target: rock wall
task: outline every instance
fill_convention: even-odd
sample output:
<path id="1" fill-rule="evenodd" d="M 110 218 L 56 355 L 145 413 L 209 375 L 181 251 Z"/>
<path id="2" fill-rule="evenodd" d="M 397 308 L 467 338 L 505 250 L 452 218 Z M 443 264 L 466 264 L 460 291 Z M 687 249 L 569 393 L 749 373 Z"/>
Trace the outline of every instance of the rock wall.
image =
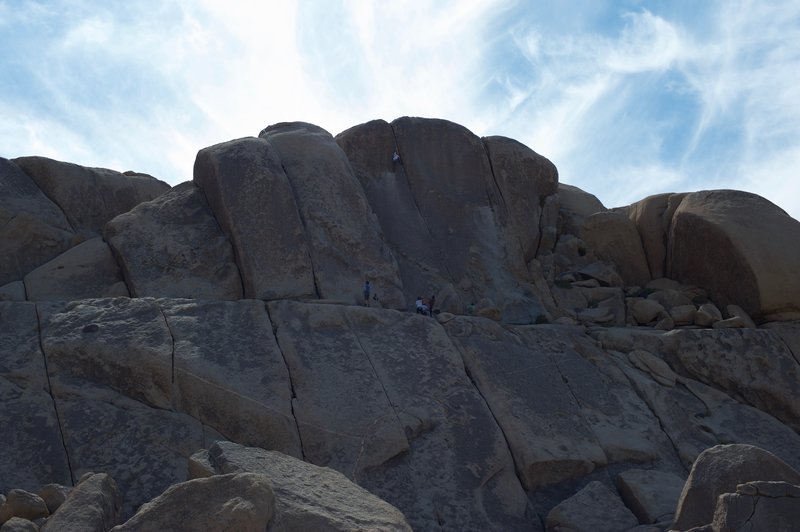
<path id="1" fill-rule="evenodd" d="M 224 453 L 255 464 L 269 455 L 236 447 L 251 446 L 328 468 L 376 496 L 374 521 L 417 530 L 520 530 L 668 528 L 678 502 L 678 488 L 702 451 L 719 444 L 748 444 L 769 451 L 792 468 L 800 468 L 800 341 L 794 250 L 764 242 L 777 233 L 787 242 L 800 236 L 797 222 L 752 195 L 728 191 L 662 195 L 610 212 L 590 194 L 561 183 L 551 162 L 510 138 L 479 138 L 462 127 L 442 120 L 403 118 L 358 125 L 334 137 L 309 123 L 268 126 L 260 135 L 208 147 L 198 152 L 194 180 L 170 189 L 148 176 L 118 174 L 35 158 L 0 162 L 0 215 L 3 219 L 0 300 L 0 440 L 8 457 L 0 470 L 0 494 L 19 488 L 34 493 L 49 482 L 93 491 L 89 473 L 106 472 L 116 483 L 96 475 L 101 507 L 120 496 L 115 523 L 141 511 L 126 527 L 167 520 L 157 506 L 223 485 L 270 504 L 273 511 L 253 516 L 260 523 L 309 523 L 257 465 L 224 466 Z M 737 518 L 730 506 L 781 491 L 779 505 L 792 503 L 795 491 L 756 484 L 718 508 L 724 520 Z M 22 520 L 17 513 L 19 494 L 0 502 L 0 515 Z M 436 296 L 433 315 L 413 313 L 413 300 Z M 98 183 L 101 201 L 75 202 L 88 183 Z M 131 194 L 130 185 L 145 199 L 134 206 L 108 199 Z M 375 296 L 365 302 L 360 290 L 369 279 Z M 335 511 L 318 521 L 338 524 Z M 92 206 L 110 204 L 102 215 Z"/>

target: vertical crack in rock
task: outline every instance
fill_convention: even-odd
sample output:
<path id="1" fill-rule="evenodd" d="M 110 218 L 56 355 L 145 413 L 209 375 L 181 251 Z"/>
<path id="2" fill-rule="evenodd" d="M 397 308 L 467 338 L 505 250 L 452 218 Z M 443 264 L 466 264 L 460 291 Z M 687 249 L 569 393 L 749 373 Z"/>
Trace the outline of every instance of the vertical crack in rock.
<path id="1" fill-rule="evenodd" d="M 286 367 L 289 383 L 291 395 L 290 402 L 290 407 L 295 426 L 300 444 L 301 460 L 307 461 L 304 449 L 304 444 L 302 435 L 294 408 L 294 401 L 297 397 L 294 385 L 290 366 L 287 361 L 277 333 L 277 327 L 269 311 L 269 306 L 265 301 L 264 307 L 271 326 L 272 332 L 285 367 Z"/>
<path id="2" fill-rule="evenodd" d="M 483 139 L 479 139 L 483 148 L 493 181 L 496 189 L 500 197 L 503 209 L 507 210 L 507 205 L 501 188 L 498 182 L 492 162 L 488 147 Z M 492 199 L 490 195 L 487 190 L 487 198 L 491 206 L 493 204 Z"/>
<path id="3" fill-rule="evenodd" d="M 175 338 L 169 322 L 161 306 L 157 302 L 153 302 L 158 309 L 161 316 L 170 335 L 171 345 L 171 386 L 170 395 L 171 403 L 174 410 L 176 401 L 175 378 L 176 374 L 175 365 Z"/>
<path id="4" fill-rule="evenodd" d="M 36 304 L 35 309 L 37 324 L 39 347 L 42 354 L 49 395 L 53 404 L 54 411 L 58 425 L 60 438 L 66 459 L 72 485 L 76 485 L 76 478 L 71 464 L 70 455 L 66 443 L 63 424 L 59 411 L 56 399 L 53 392 L 47 360 L 47 358 L 42 337 L 42 333 L 41 318 L 38 304 Z"/>
<path id="5" fill-rule="evenodd" d="M 370 356 L 368 351 L 364 346 L 357 331 L 353 326 L 346 312 L 341 310 L 345 322 L 353 335 L 360 349 L 369 363 L 376 380 L 380 385 L 387 402 L 390 406 L 395 417 L 395 421 L 401 426 L 403 426 L 395 404 L 391 400 L 390 396 Z M 351 476 L 356 483 L 357 481 L 356 474 L 358 470 L 359 461 L 364 449 L 364 439 L 362 436 L 361 445 L 358 457 L 356 458 Z M 370 428 L 382 420 L 385 416 L 380 416 L 374 420 Z"/>
<path id="6" fill-rule="evenodd" d="M 233 251 L 233 263 L 236 268 L 240 285 L 242 297 L 243 299 L 245 294 L 244 277 L 238 261 L 239 257 L 229 235 L 225 232 L 209 202 L 204 190 L 199 186 L 195 185 L 195 186 L 201 197 L 204 203 L 204 205 L 220 232 L 220 234 L 224 236 Z"/>
<path id="7" fill-rule="evenodd" d="M 660 429 L 665 435 L 672 446 L 678 462 L 684 471 L 688 473 L 688 469 L 681 458 L 681 454 L 676 443 L 673 439 L 670 433 L 666 429 L 660 417 L 647 398 L 639 389 L 636 385 L 622 368 L 619 368 L 621 372 L 629 382 L 631 388 L 647 407 L 657 421 Z M 613 356 L 609 358 L 619 367 L 621 363 Z"/>
<path id="8" fill-rule="evenodd" d="M 557 357 L 548 353 L 548 357 L 551 361 L 554 367 L 561 377 L 561 379 L 573 400 L 577 406 L 580 417 L 587 428 L 591 433 L 594 439 L 594 444 L 600 449 L 601 449 L 605 457 L 606 465 L 612 463 L 605 450 L 597 438 L 597 436 L 593 428 L 593 424 L 589 422 L 584 413 L 583 405 L 574 391 L 568 379 L 565 375 L 560 366 Z"/>
<path id="9" fill-rule="evenodd" d="M 490 414 L 502 436 L 508 453 L 514 466 L 514 474 L 521 486 L 525 486 L 518 472 L 522 469 L 515 458 L 506 434 L 502 426 L 499 422 L 489 402 L 484 395 L 478 384 L 473 377 L 467 365 L 466 358 L 460 343 L 453 340 L 447 332 L 447 329 L 443 327 L 446 335 L 450 340 L 451 343 L 458 352 L 461 359 L 465 374 Z"/>

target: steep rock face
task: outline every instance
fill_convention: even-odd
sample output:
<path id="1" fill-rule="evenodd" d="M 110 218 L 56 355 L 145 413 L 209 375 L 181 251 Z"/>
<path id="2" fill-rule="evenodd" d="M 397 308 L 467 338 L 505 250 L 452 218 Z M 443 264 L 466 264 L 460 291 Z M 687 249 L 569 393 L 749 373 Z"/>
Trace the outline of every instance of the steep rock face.
<path id="1" fill-rule="evenodd" d="M 244 296 L 248 298 L 273 299 L 287 297 L 313 297 L 316 293 L 308 245 L 291 186 L 282 167 L 278 153 L 267 140 L 252 137 L 225 142 L 199 151 L 195 162 L 194 181 L 204 193 L 218 222 L 233 245 L 244 288 Z"/>
<path id="2" fill-rule="evenodd" d="M 635 224 L 640 234 L 643 248 L 646 255 L 652 280 L 666 276 L 666 264 L 668 236 L 673 214 L 686 194 L 665 193 L 648 197 L 632 204 L 625 209 L 629 217 Z"/>
<path id="3" fill-rule="evenodd" d="M 180 297 L 203 299 L 240 299 L 242 295 L 242 282 L 234 258 L 233 248 L 214 217 L 202 193 L 192 182 L 178 185 L 154 200 L 140 204 L 130 211 L 116 217 L 106 225 L 104 235 L 119 260 L 132 297 Z"/>
<path id="4" fill-rule="evenodd" d="M 647 261 L 639 234 L 634 223 L 621 213 L 607 211 L 594 213 L 585 218 L 580 230 L 581 237 L 600 259 L 613 263 L 617 268 L 623 280 L 627 285 L 642 286 L 651 280 Z"/>
<path id="5" fill-rule="evenodd" d="M 0 255 L 0 286 L 12 281 L 21 280 L 25 274 L 56 256 L 75 244 L 77 239 L 61 209 L 46 196 L 29 176 L 13 162 L 0 157 L 0 247 L 3 251 Z"/>
<path id="6" fill-rule="evenodd" d="M 509 219 L 483 141 L 462 127 L 447 121 L 405 117 L 394 121 L 390 126 L 378 121 L 354 127 L 338 136 L 337 140 L 353 162 L 353 166 L 400 262 L 407 299 L 436 293 L 444 311 L 463 312 L 468 303 L 485 300 L 483 306 L 499 308 L 503 320 L 529 323 L 546 313 L 526 266 L 518 234 L 510 235 L 505 223 Z M 513 159 L 505 165 L 504 152 L 496 141 L 497 166 L 508 172 L 515 168 Z M 394 148 L 400 152 L 402 162 L 391 162 Z"/>
<path id="7" fill-rule="evenodd" d="M 273 125 L 263 130 L 259 136 L 269 140 L 279 154 L 294 194 L 310 248 L 316 287 L 321 298 L 355 303 L 361 301 L 361 287 L 365 279 L 370 280 L 384 307 L 406 309 L 397 265 L 393 255 L 383 241 L 377 221 L 344 153 L 328 132 L 314 125 L 297 122 Z"/>
<path id="8" fill-rule="evenodd" d="M 297 398 L 293 402 L 306 460 L 335 468 L 404 512 L 414 528 L 424 529 L 439 526 L 451 531 L 469 528 L 534 529 L 534 524 L 525 517 L 529 505 L 515 475 L 512 459 L 501 432 L 482 399 L 467 378 L 461 358 L 441 327 L 431 318 L 412 314 L 347 307 L 278 302 L 269 305 L 280 345 L 287 360 Z"/>
<path id="9" fill-rule="evenodd" d="M 670 250 L 668 261 L 670 277 L 706 288 L 715 302 L 720 305 L 737 304 L 757 320 L 766 321 L 773 319 L 800 319 L 800 278 L 797 274 L 797 266 L 800 262 L 800 248 L 794 244 L 800 239 L 800 222 L 791 218 L 782 210 L 765 199 L 750 193 L 728 190 L 717 190 L 691 193 L 682 200 L 673 217 L 669 240 Z"/>
<path id="10" fill-rule="evenodd" d="M 505 224 L 511 243 L 518 242 L 526 264 L 535 258 L 539 252 L 540 244 L 544 239 L 543 251 L 550 251 L 555 241 L 557 227 L 551 223 L 554 218 L 547 210 L 552 210 L 557 205 L 548 199 L 558 192 L 558 173 L 556 167 L 547 159 L 515 140 L 505 137 L 494 136 L 482 138 L 489 158 L 492 171 L 501 195 L 501 202 L 507 213 Z"/>
<path id="11" fill-rule="evenodd" d="M 89 168 L 41 157 L 21 157 L 14 160 L 36 183 L 42 191 L 62 209 L 75 231 L 90 235 L 101 235 L 106 223 L 117 215 L 128 211 L 141 202 L 151 200 L 170 189 L 169 185 L 145 174 L 123 173 L 101 168 Z"/>

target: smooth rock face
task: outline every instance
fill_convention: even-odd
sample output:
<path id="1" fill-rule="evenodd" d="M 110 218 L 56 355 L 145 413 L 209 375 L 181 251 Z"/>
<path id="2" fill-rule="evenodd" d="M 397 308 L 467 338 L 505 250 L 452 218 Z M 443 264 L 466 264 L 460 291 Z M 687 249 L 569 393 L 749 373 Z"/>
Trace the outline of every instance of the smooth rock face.
<path id="1" fill-rule="evenodd" d="M 600 482 L 594 480 L 573 496 L 552 509 L 548 515 L 546 521 L 547 529 L 556 531 L 563 530 L 578 532 L 620 532 L 631 528 L 639 524 L 636 518 L 625 506 L 618 496 L 612 492 Z"/>
<path id="2" fill-rule="evenodd" d="M 121 296 L 126 297 L 130 295 L 122 277 L 120 269 L 108 245 L 98 236 L 83 242 L 29 273 L 24 279 L 28 300 L 34 301 L 47 300 L 70 300 Z"/>
<path id="3" fill-rule="evenodd" d="M 492 171 L 501 195 L 501 203 L 507 212 L 505 223 L 507 234 L 511 242 L 518 242 L 526 264 L 536 257 L 543 233 L 552 234 L 556 231 L 556 227 L 541 223 L 545 198 L 552 196 L 558 192 L 558 173 L 556 167 L 550 161 L 514 139 L 498 136 L 482 138 L 489 158 Z"/>
<path id="4" fill-rule="evenodd" d="M 800 278 L 797 274 L 797 266 L 800 262 L 800 248 L 794 244 L 800 239 L 800 222 L 791 218 L 782 210 L 765 199 L 749 193 L 729 190 L 714 190 L 688 194 L 675 212 L 670 233 L 669 276 L 680 281 L 703 287 L 708 290 L 712 300 L 721 305 L 738 304 L 757 321 L 769 320 L 771 315 L 783 320 L 800 318 Z"/>
<path id="5" fill-rule="evenodd" d="M 771 453 L 750 445 L 719 445 L 705 451 L 698 457 L 694 464 L 681 494 L 672 528 L 686 530 L 695 526 L 700 526 L 713 522 L 716 498 L 723 493 L 735 493 L 737 484 L 756 480 L 769 481 L 783 481 L 795 484 L 800 483 L 800 474 Z"/>
<path id="6" fill-rule="evenodd" d="M 593 249 L 598 258 L 615 264 L 626 285 L 642 286 L 651 280 L 648 264 L 642 245 L 641 239 L 634 223 L 625 214 L 610 211 L 594 213 L 586 217 L 581 228 L 580 235 L 587 245 Z"/>
<path id="7" fill-rule="evenodd" d="M 171 186 L 150 176 L 132 173 L 124 174 L 111 170 L 100 168 L 89 168 L 41 157 L 20 157 L 13 161 L 32 178 L 43 192 L 61 208 L 75 231 L 90 235 L 101 235 L 106 223 L 117 215 L 128 211 L 141 202 L 151 200 L 168 190 Z"/>
<path id="8" fill-rule="evenodd" d="M 56 532 L 64 530 L 86 531 L 93 530 L 109 530 L 119 521 L 121 505 L 121 496 L 116 484 L 111 476 L 103 473 L 89 475 L 77 485 L 53 516 L 49 518 L 42 528 L 42 532 Z"/>
<path id="9" fill-rule="evenodd" d="M 271 143 L 264 139 L 250 137 L 231 141 L 199 150 L 194 167 L 194 181 L 203 192 L 223 231 L 232 243 L 240 272 L 246 298 L 271 299 L 298 297 L 312 297 L 316 294 L 307 237 L 298 212 L 292 187 L 281 166 L 280 157 Z"/>
<path id="10" fill-rule="evenodd" d="M 436 321 L 426 316 L 385 310 L 278 302 L 268 305 L 291 375 L 296 396 L 294 407 L 306 461 L 335 468 L 402 510 L 415 528 L 427 529 L 440 523 L 450 530 L 474 527 L 516 529 L 534 528 L 525 517 L 528 502 L 513 472 L 513 463 L 499 429 L 466 375 L 459 354 Z"/>
<path id="11" fill-rule="evenodd" d="M 161 300 L 160 304 L 173 339 L 174 351 L 174 396 L 178 409 L 213 427 L 227 437 L 246 444 L 280 451 L 297 457 L 301 456 L 299 436 L 291 405 L 292 393 L 290 378 L 280 350 L 272 332 L 272 326 L 262 301 L 244 300 L 233 302 L 211 301 Z"/>
<path id="12" fill-rule="evenodd" d="M 266 530 L 275 510 L 274 492 L 266 476 L 254 473 L 237 473 L 192 480 L 174 485 L 153 500 L 144 504 L 131 519 L 111 530 L 115 531 L 160 532 L 166 530 L 225 530 L 247 532 L 262 532 Z"/>
<path id="13" fill-rule="evenodd" d="M 774 416 L 796 430 L 800 431 L 800 366 L 780 338 L 769 331 L 747 330 L 682 330 L 671 332 L 665 336 L 667 359 L 698 380 L 722 390 L 739 399 Z"/>
<path id="14" fill-rule="evenodd" d="M 13 162 L 0 157 L 0 247 L 3 251 L 0 255 L 0 285 L 19 280 L 27 273 L 61 253 L 73 245 L 75 238 L 72 228 L 60 208 L 43 193 L 31 178 L 27 175 Z"/>
<path id="15" fill-rule="evenodd" d="M 110 387 L 127 396 L 158 408 L 171 409 L 172 355 L 172 337 L 160 309 L 151 299 L 110 299 L 88 300 L 64 304 L 42 321 L 42 343 L 48 362 L 48 369 L 56 394 L 60 385 L 67 385 L 74 379 L 83 380 Z"/>
<path id="16" fill-rule="evenodd" d="M 380 298 L 382 306 L 392 308 L 406 308 L 398 267 L 393 255 L 383 241 L 378 222 L 350 165 L 347 157 L 328 132 L 314 125 L 297 122 L 272 125 L 262 131 L 260 137 L 269 140 L 278 153 L 292 187 L 309 244 L 316 286 L 321 298 L 357 303 L 362 300 L 361 289 L 365 278 L 369 279 Z"/>
<path id="17" fill-rule="evenodd" d="M 275 514 L 269 530 L 327 530 L 336 531 L 365 530 L 411 531 L 402 514 L 394 507 L 354 484 L 341 474 L 328 468 L 321 468 L 276 452 L 255 448 L 247 448 L 231 442 L 217 441 L 206 451 L 201 451 L 192 457 L 192 461 L 203 464 L 210 468 L 209 474 L 254 473 L 265 476 L 271 483 L 275 498 Z"/>
<path id="18" fill-rule="evenodd" d="M 165 297 L 211 299 L 240 299 L 242 295 L 242 283 L 231 244 L 220 228 L 200 190 L 192 182 L 186 182 L 151 201 L 139 204 L 129 212 L 119 215 L 105 226 L 105 238 L 119 259 L 133 297 Z"/>
<path id="19" fill-rule="evenodd" d="M 665 193 L 647 197 L 627 207 L 627 213 L 630 219 L 634 222 L 641 237 L 642 244 L 650 270 L 651 278 L 657 279 L 665 276 L 666 268 L 668 233 L 674 212 L 686 194 Z"/>
<path id="20" fill-rule="evenodd" d="M 49 514 L 46 504 L 38 495 L 19 489 L 12 489 L 7 494 L 5 502 L 0 507 L 0 524 L 13 517 L 17 517 L 30 520 L 32 521 L 39 518 L 48 516 Z"/>

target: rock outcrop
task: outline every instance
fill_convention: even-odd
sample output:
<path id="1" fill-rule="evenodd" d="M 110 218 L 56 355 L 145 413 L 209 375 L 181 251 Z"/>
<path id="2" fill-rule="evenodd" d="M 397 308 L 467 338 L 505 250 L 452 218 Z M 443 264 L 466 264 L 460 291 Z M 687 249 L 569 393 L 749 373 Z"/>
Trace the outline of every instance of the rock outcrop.
<path id="1" fill-rule="evenodd" d="M 456 123 L 406 117 L 357 125 L 335 136 L 310 123 L 283 123 L 267 127 L 259 134 L 199 150 L 193 180 L 171 188 L 149 176 L 80 167 L 43 158 L 0 159 L 0 444 L 7 459 L 0 464 L 0 525 L 7 529 L 155 530 L 205 527 L 268 530 L 658 530 L 696 526 L 735 529 L 779 527 L 793 519 L 800 465 L 800 297 L 796 282 L 798 223 L 766 200 L 732 190 L 656 195 L 629 206 L 607 210 L 592 194 L 560 182 L 552 162 L 511 138 L 476 136 Z M 414 313 L 415 299 L 422 297 L 433 312 Z M 373 286 L 368 301 L 361 294 L 365 280 Z"/>

